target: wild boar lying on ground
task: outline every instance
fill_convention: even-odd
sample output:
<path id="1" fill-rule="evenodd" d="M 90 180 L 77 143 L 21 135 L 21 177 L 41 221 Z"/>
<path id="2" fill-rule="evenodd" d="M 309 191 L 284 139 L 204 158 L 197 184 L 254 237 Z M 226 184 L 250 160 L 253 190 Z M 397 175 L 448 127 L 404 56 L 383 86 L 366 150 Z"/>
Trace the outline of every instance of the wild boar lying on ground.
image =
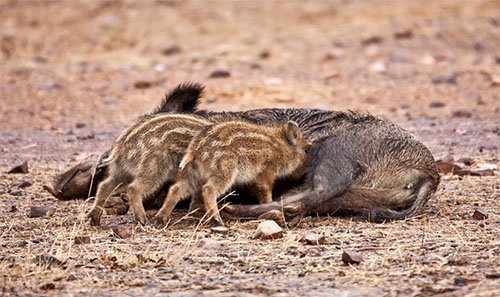
<path id="1" fill-rule="evenodd" d="M 411 134 L 394 124 L 371 115 L 354 112 L 347 112 L 305 109 L 264 109 L 236 112 L 222 112 L 200 111 L 196 109 L 202 89 L 201 85 L 184 85 L 176 89 L 179 95 L 167 97 L 157 112 L 190 112 L 212 121 L 239 119 L 262 124 L 283 124 L 289 121 L 294 121 L 299 125 L 305 137 L 312 146 L 308 151 L 308 164 L 306 180 L 302 191 L 293 195 L 271 203 L 251 206 L 239 205 L 230 205 L 224 209 L 235 216 L 256 217 L 267 214 L 271 216 L 282 209 L 287 219 L 310 213 L 329 214 L 334 213 L 363 214 L 369 219 L 375 221 L 402 219 L 418 214 L 437 188 L 440 179 L 434 159 L 429 150 Z M 72 179 L 66 182 L 66 188 L 71 189 Z M 106 165 L 101 162 L 100 166 L 105 169 Z M 84 192 L 89 190 L 88 186 Z"/>
<path id="2" fill-rule="evenodd" d="M 229 121 L 207 127 L 194 137 L 187 150 L 180 164 L 180 171 L 177 182 L 171 186 L 164 204 L 156 216 L 157 222 L 163 224 L 167 222 L 174 207 L 182 199 L 191 196 L 194 201 L 199 200 L 197 193 L 201 193 L 207 217 L 212 219 L 217 225 L 224 225 L 217 206 L 217 200 L 233 186 L 249 184 L 259 203 L 272 203 L 272 189 L 276 179 L 291 176 L 299 178 L 305 173 L 307 142 L 302 135 L 296 123 L 290 122 L 283 125 L 273 127 L 238 121 Z"/>

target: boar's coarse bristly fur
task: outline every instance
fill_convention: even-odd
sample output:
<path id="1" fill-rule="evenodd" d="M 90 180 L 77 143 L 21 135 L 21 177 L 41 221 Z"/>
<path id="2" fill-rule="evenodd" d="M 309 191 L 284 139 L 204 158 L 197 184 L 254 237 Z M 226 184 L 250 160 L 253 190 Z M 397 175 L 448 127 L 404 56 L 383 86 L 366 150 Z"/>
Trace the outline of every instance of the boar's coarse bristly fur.
<path id="1" fill-rule="evenodd" d="M 166 223 L 174 207 L 180 200 L 189 196 L 193 197 L 195 205 L 201 203 L 195 203 L 199 192 L 202 196 L 205 209 L 208 217 L 218 224 L 223 225 L 217 206 L 217 199 L 235 185 L 241 185 L 250 184 L 252 191 L 257 197 L 260 203 L 272 203 L 272 188 L 276 179 L 291 176 L 298 178 L 304 174 L 307 155 L 306 150 L 309 145 L 302 135 L 296 123 L 290 122 L 275 127 L 259 125 L 240 121 L 230 121 L 210 126 L 202 130 L 191 142 L 180 164 L 181 169 L 177 182 L 171 186 L 164 205 L 156 216 L 157 221 L 162 224 Z"/>

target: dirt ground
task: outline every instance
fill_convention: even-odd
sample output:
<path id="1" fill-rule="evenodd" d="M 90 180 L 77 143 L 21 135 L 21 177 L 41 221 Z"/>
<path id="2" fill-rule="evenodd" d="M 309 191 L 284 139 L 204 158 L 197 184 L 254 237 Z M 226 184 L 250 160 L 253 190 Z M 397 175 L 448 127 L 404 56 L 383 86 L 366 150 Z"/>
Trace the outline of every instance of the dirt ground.
<path id="1" fill-rule="evenodd" d="M 12 1 L 0 0 L 0 284 L 2 295 L 71 295 L 274 296 L 500 296 L 500 176 L 444 176 L 439 190 L 420 217 L 377 225 L 355 218 L 323 217 L 307 218 L 297 227 L 285 230 L 284 238 L 268 241 L 252 239 L 258 221 L 231 221 L 229 234 L 216 234 L 179 211 L 175 215 L 181 222 L 162 230 L 134 225 L 132 214 L 105 217 L 101 228 L 90 228 L 82 216 L 91 205 L 82 201 L 58 201 L 42 188 L 55 174 L 108 148 L 120 131 L 140 115 L 154 108 L 168 89 L 183 81 L 197 81 L 207 86 L 202 108 L 217 110 L 237 110 L 265 107 L 299 107 L 365 110 L 391 120 L 412 132 L 429 147 L 437 159 L 448 156 L 472 158 L 476 163 L 500 164 L 500 2 L 492 0 L 444 1 L 231 1 Z M 343 249 L 361 251 L 365 260 L 358 265 L 346 266 L 340 261 Z M 308 230 L 326 236 L 326 244 L 311 246 L 298 241 Z M 55 205 L 54 215 L 28 219 L 29 207 Z M 122 240 L 109 231 L 112 223 L 133 228 L 132 237 Z M 5 174 L 13 165 L 26 159 L 30 165 L 28 174 Z M 471 215 L 478 206 L 490 215 L 483 221 L 474 220 Z M 75 236 L 89 236 L 91 243 L 75 244 Z M 32 180 L 33 184 L 24 188 L 20 183 Z"/>

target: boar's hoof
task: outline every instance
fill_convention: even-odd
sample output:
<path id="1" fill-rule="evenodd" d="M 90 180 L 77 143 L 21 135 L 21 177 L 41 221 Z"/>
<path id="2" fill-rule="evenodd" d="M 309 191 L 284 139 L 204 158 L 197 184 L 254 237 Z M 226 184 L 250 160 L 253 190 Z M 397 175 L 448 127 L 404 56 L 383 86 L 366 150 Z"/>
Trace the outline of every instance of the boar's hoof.
<path id="1" fill-rule="evenodd" d="M 302 214 L 303 210 L 303 205 L 300 203 L 292 203 L 283 207 L 284 212 L 287 218 L 292 218 Z"/>
<path id="2" fill-rule="evenodd" d="M 226 205 L 223 209 L 220 210 L 227 213 L 228 214 L 234 214 L 237 209 L 238 208 L 234 206 L 236 205 L 231 205 L 230 204 Z"/>
<path id="3" fill-rule="evenodd" d="M 220 209 L 220 214 L 223 218 L 230 219 L 246 219 L 249 215 L 245 213 L 245 212 L 241 210 L 241 205 L 225 205 L 224 207 Z M 205 215 L 205 212 L 203 212 L 203 215 Z"/>
<path id="4" fill-rule="evenodd" d="M 271 210 L 263 214 L 258 217 L 259 219 L 268 220 L 273 220 L 281 224 L 284 220 L 284 217 L 282 212 L 278 210 Z"/>
<path id="5" fill-rule="evenodd" d="M 93 208 L 88 214 L 87 217 L 90 218 L 90 225 L 93 226 L 99 226 L 100 224 L 100 219 L 103 211 L 97 208 Z"/>
<path id="6" fill-rule="evenodd" d="M 381 215 L 381 209 L 377 208 L 373 208 L 363 212 L 363 216 L 367 221 L 375 223 L 383 223 L 387 220 Z"/>

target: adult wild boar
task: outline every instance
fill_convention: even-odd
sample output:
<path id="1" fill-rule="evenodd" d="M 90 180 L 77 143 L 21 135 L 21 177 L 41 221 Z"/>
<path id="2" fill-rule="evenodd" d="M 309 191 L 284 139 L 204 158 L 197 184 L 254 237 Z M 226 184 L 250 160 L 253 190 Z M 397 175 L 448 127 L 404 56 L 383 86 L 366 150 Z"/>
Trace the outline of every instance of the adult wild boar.
<path id="1" fill-rule="evenodd" d="M 184 84 L 173 90 L 155 112 L 194 113 L 214 122 L 234 120 L 245 120 L 261 124 L 283 124 L 289 121 L 297 122 L 307 141 L 312 145 L 308 152 L 308 165 L 306 179 L 300 191 L 279 201 L 257 205 L 230 205 L 224 209 L 234 216 L 257 217 L 264 215 L 273 216 L 282 211 L 287 219 L 311 213 L 326 214 L 338 213 L 361 214 L 373 221 L 395 220 L 410 217 L 420 213 L 424 205 L 436 191 L 440 179 L 435 161 L 429 150 L 411 134 L 393 123 L 365 113 L 292 108 L 286 109 L 271 108 L 236 112 L 220 112 L 197 110 L 203 87 L 199 84 Z M 65 180 L 66 188 L 71 188 L 71 180 Z M 106 164 L 95 164 L 101 169 L 106 170 Z M 102 179 L 95 179 L 94 183 L 99 183 Z M 58 189 L 65 188 L 55 184 Z M 66 194 L 59 190 L 62 197 Z M 82 191 L 88 191 L 88 187 Z"/>

